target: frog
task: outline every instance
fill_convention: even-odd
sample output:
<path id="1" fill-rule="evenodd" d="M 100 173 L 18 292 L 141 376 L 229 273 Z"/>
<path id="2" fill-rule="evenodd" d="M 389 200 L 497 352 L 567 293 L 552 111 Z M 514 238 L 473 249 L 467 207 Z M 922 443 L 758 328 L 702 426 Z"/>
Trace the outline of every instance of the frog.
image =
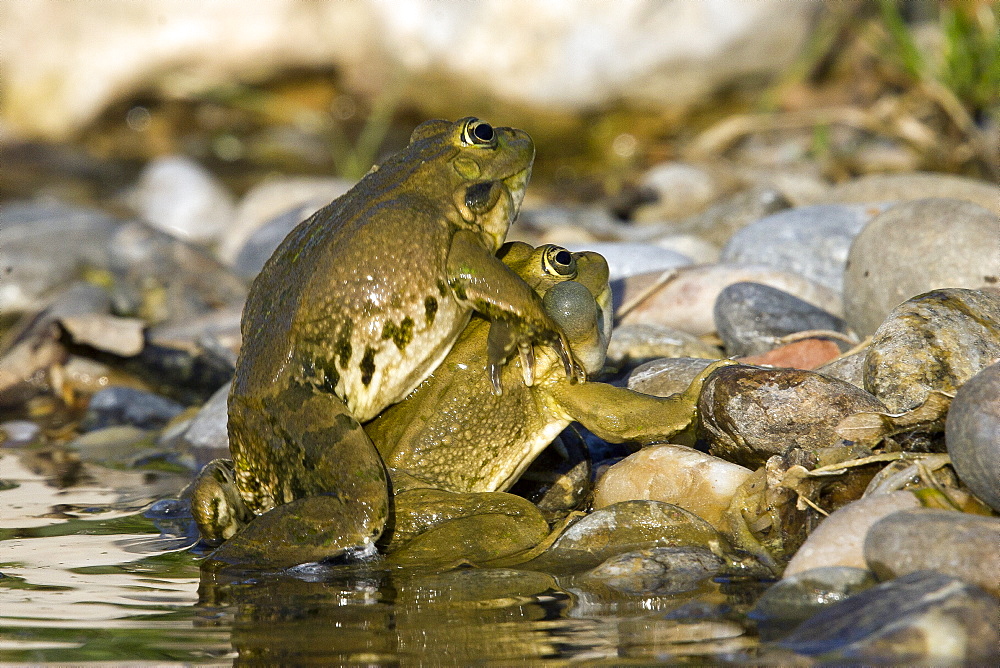
<path id="1" fill-rule="evenodd" d="M 655 443 L 668 440 L 693 426 L 700 389 L 710 373 L 730 360 L 718 360 L 699 374 L 683 392 L 664 399 L 599 382 L 567 378 L 556 350 L 543 349 L 534 361 L 534 384 L 524 384 L 520 358 L 494 372 L 490 364 L 519 354 L 511 332 L 475 314 L 441 364 L 412 393 L 362 426 L 388 467 L 394 495 L 393 529 L 379 544 L 392 559 L 411 560 L 409 543 L 417 533 L 400 526 L 400 516 L 407 518 L 403 525 L 418 524 L 420 533 L 436 531 L 441 524 L 456 518 L 475 535 L 481 513 L 525 530 L 527 543 L 537 537 L 541 515 L 514 503 L 517 517 L 499 518 L 516 499 L 505 493 L 536 456 L 572 421 L 578 421 L 599 436 L 613 442 Z M 603 366 L 611 329 L 611 297 L 607 262 L 600 254 L 586 251 L 573 253 L 551 244 L 534 248 L 522 242 L 509 242 L 497 256 L 538 293 L 548 314 L 561 326 L 584 373 L 593 377 Z M 283 505 L 284 514 L 265 513 L 213 555 L 221 562 L 260 561 L 284 565 L 327 558 L 330 549 L 310 528 L 326 524 L 325 507 L 303 498 L 301 506 Z M 200 488 L 227 502 L 228 518 L 237 516 L 226 463 L 220 460 L 209 474 L 213 484 Z M 425 538 L 419 552 L 449 552 L 436 535 Z M 235 522 L 226 529 L 235 534 Z"/>
<path id="2" fill-rule="evenodd" d="M 481 351 L 486 346 L 494 357 L 505 357 L 515 345 L 506 332 L 475 316 L 437 369 L 403 401 L 390 407 L 363 427 L 379 451 L 399 490 L 424 484 L 456 493 L 507 491 L 540 453 L 572 422 L 577 422 L 608 442 L 649 444 L 668 441 L 693 427 L 698 399 L 704 380 L 719 367 L 734 363 L 728 360 L 718 360 L 699 373 L 683 392 L 667 397 L 657 397 L 596 381 L 570 382 L 552 351 L 543 349 L 535 361 L 533 385 L 522 383 L 518 358 L 493 378 Z M 574 353 L 588 376 L 594 376 L 603 368 L 611 330 L 611 296 L 608 263 L 599 253 L 586 251 L 572 253 L 551 243 L 537 248 L 513 241 L 505 246 L 501 257 L 541 295 L 545 308 L 567 335 Z"/>
<path id="3" fill-rule="evenodd" d="M 495 320 L 530 368 L 533 345 L 552 347 L 570 378 L 581 373 L 563 331 L 547 313 L 537 292 L 495 255 L 520 208 L 534 159 L 534 144 L 526 132 L 468 117 L 456 121 L 430 120 L 414 129 L 407 147 L 375 167 L 350 190 L 298 225 L 280 244 L 251 285 L 241 321 L 242 344 L 228 401 L 228 428 L 232 463 L 213 463 L 195 483 L 192 511 L 203 535 L 222 541 L 251 519 L 287 503 L 317 495 L 334 496 L 342 510 L 330 532 L 341 534 L 337 549 L 369 549 L 386 524 L 389 484 L 381 457 L 360 425 L 408 394 L 440 363 L 475 312 Z M 490 360 L 493 367 L 508 363 L 497 355 Z M 238 494 L 227 487 L 231 479 Z"/>

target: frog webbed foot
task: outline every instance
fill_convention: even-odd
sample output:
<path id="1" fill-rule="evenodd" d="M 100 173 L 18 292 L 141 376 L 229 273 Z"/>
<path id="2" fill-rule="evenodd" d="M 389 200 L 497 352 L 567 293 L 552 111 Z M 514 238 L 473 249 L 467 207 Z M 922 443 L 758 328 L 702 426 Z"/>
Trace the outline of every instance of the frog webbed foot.
<path id="1" fill-rule="evenodd" d="M 494 395 L 502 395 L 501 373 L 503 368 L 516 353 L 520 356 L 522 375 L 525 385 L 529 387 L 534 385 L 536 377 L 536 361 L 534 349 L 535 343 L 547 343 L 551 345 L 562 362 L 566 376 L 573 382 L 586 380 L 586 373 L 582 364 L 575 357 L 566 336 L 560 329 L 555 329 L 553 336 L 540 338 L 531 334 L 531 330 L 508 318 L 499 317 L 492 320 L 487 340 L 487 365 Z"/>
<path id="2" fill-rule="evenodd" d="M 191 487 L 191 511 L 203 540 L 210 545 L 217 545 L 233 536 L 253 518 L 236 486 L 233 462 L 227 459 L 216 459 L 205 465 L 199 473 Z"/>

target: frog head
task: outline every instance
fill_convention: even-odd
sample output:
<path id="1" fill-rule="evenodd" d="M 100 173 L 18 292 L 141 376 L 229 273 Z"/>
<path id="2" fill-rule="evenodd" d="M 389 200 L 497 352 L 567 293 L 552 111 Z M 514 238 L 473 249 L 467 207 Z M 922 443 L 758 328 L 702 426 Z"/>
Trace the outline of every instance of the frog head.
<path id="1" fill-rule="evenodd" d="M 501 249 L 499 256 L 542 297 L 545 310 L 563 329 L 574 354 L 588 375 L 596 374 L 603 366 L 612 327 L 612 309 L 608 264 L 602 255 L 592 251 L 571 252 L 559 246 L 548 244 L 534 248 L 522 242 L 510 242 Z M 497 357 L 496 349 L 505 344 L 501 329 L 491 330 L 489 344 L 494 349 L 490 354 Z M 514 353 L 511 345 L 507 342 L 503 355 Z"/>
<path id="2" fill-rule="evenodd" d="M 435 120 L 424 122 L 413 131 L 407 152 L 414 173 L 410 178 L 411 185 L 417 183 L 433 197 L 449 192 L 462 224 L 482 235 L 493 252 L 499 248 L 522 202 L 534 157 L 534 145 L 529 135 L 523 131 L 508 127 L 495 127 L 474 117 L 467 117 L 454 122 Z"/>

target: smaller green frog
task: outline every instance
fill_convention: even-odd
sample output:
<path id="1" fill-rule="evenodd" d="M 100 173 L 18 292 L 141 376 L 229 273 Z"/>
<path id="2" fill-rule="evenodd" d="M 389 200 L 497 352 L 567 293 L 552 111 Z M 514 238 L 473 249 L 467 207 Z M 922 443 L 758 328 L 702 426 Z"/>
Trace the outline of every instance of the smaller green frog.
<path id="1" fill-rule="evenodd" d="M 440 366 L 403 401 L 392 406 L 364 426 L 400 488 L 401 472 L 442 489 L 457 492 L 503 491 L 509 488 L 542 450 L 572 421 L 577 421 L 600 437 L 612 442 L 665 442 L 692 425 L 702 384 L 711 372 L 730 361 L 717 362 L 700 373 L 683 393 L 662 399 L 599 382 L 574 382 L 565 376 L 560 358 L 551 350 L 541 350 L 533 361 L 534 377 L 530 386 L 522 381 L 524 360 L 516 360 L 491 376 L 481 353 L 486 346 L 491 360 L 510 356 L 518 347 L 497 325 L 477 316 L 468 325 Z M 551 244 L 536 248 L 514 241 L 500 251 L 502 259 L 543 297 L 544 308 L 566 334 L 574 355 L 590 376 L 603 367 L 611 326 L 611 300 L 606 259 L 594 252 L 573 253 Z"/>

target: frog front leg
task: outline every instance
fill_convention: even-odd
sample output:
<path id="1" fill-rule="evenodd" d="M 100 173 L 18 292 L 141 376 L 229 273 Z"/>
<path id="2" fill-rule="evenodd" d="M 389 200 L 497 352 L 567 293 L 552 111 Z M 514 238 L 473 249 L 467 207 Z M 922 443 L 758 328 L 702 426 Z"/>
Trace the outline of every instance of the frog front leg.
<path id="1" fill-rule="evenodd" d="M 449 284 L 458 300 L 484 315 L 503 329 L 502 334 L 494 337 L 503 341 L 503 345 L 491 345 L 491 376 L 497 375 L 497 367 L 505 363 L 495 351 L 520 352 L 525 363 L 525 378 L 528 385 L 533 377 L 533 357 L 531 346 L 536 343 L 551 344 L 563 362 L 568 377 L 575 381 L 583 378 L 583 367 L 574 356 L 566 336 L 559 324 L 545 311 L 541 299 L 531 286 L 488 250 L 471 231 L 459 231 L 454 236 L 447 259 L 447 272 Z"/>
<path id="2" fill-rule="evenodd" d="M 567 418 L 577 421 L 600 438 L 617 443 L 629 441 L 643 443 L 667 442 L 693 425 L 696 417 L 698 400 L 703 385 L 710 374 L 720 367 L 735 364 L 732 360 L 720 360 L 711 364 L 698 374 L 683 392 L 666 397 L 657 397 L 602 383 L 592 382 L 573 386 L 562 384 L 551 387 L 551 394 Z"/>

